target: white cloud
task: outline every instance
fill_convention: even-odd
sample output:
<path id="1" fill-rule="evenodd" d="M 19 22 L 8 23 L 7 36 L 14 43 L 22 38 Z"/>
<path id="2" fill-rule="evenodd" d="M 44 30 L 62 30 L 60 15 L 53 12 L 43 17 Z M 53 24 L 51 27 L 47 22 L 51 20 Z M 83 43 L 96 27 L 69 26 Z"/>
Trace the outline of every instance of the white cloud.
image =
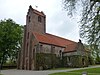
<path id="1" fill-rule="evenodd" d="M 29 5 L 32 5 L 33 7 L 34 8 L 41 11 L 45 11 L 44 12 L 46 15 L 47 32 L 57 35 L 64 37 L 71 40 L 78 41 L 79 37 L 79 30 L 77 21 L 79 20 L 76 20 L 80 18 L 79 17 L 78 15 L 75 19 L 68 18 L 70 17 L 66 15 L 66 11 L 62 10 L 64 8 L 60 7 L 63 5 L 61 5 L 62 1 L 61 3 L 62 0 L 0 0 L 0 19 L 8 18 L 12 18 L 15 22 L 21 24 L 21 25 L 25 25 L 26 21 L 26 16 L 28 9 Z M 34 6 L 38 6 L 38 8 L 37 8 Z"/>

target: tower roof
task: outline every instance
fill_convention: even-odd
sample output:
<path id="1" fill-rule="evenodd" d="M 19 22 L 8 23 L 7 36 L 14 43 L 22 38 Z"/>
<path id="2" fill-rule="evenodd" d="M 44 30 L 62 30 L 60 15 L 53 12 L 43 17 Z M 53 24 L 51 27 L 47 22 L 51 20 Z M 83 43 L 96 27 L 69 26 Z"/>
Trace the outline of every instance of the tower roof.
<path id="1" fill-rule="evenodd" d="M 42 16 L 46 16 L 43 11 L 39 11 L 33 8 L 32 7 L 30 4 L 28 12 L 31 11 L 37 14 Z"/>

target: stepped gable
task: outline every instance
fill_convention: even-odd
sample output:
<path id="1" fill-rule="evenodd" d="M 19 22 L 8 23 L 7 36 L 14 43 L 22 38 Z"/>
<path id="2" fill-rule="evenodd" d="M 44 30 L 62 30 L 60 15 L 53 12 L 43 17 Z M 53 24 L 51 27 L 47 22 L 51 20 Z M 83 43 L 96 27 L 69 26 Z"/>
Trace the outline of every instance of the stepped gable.
<path id="1" fill-rule="evenodd" d="M 36 14 L 43 16 L 45 16 L 45 15 L 42 10 L 41 12 L 35 9 L 34 10 L 30 4 L 29 8 L 29 12 L 31 10 Z"/>

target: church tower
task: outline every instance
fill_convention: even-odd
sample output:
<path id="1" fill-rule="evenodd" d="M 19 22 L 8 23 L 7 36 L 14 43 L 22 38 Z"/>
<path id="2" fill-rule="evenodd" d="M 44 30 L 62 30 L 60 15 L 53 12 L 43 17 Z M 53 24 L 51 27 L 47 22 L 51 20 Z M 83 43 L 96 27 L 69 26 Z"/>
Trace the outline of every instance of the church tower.
<path id="1" fill-rule="evenodd" d="M 46 17 L 44 13 L 42 11 L 40 12 L 32 8 L 32 6 L 30 5 L 27 13 L 26 20 L 27 30 L 28 28 L 29 32 L 33 32 L 44 33 L 42 34 L 46 33 Z"/>
<path id="2" fill-rule="evenodd" d="M 30 64 L 32 63 L 30 62 L 31 60 L 31 54 L 32 50 L 30 46 L 32 45 L 31 37 L 32 37 L 33 32 L 37 32 L 41 34 L 45 34 L 46 32 L 46 16 L 41 10 L 41 12 L 34 9 L 33 9 L 31 5 L 30 4 L 26 17 L 26 25 L 24 27 L 24 35 L 22 49 L 21 54 L 21 58 L 17 60 L 19 60 L 21 61 L 17 63 L 19 63 L 18 66 L 21 66 L 17 68 L 24 69 L 31 69 L 30 65 L 31 66 Z"/>

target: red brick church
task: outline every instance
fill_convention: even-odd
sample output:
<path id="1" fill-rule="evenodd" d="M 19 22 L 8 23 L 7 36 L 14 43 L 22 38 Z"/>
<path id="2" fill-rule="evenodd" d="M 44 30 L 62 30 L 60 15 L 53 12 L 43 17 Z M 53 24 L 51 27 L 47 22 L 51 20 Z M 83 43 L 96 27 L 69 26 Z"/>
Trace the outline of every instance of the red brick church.
<path id="1" fill-rule="evenodd" d="M 23 40 L 22 49 L 19 53 L 18 59 L 18 63 L 17 67 L 18 69 L 33 70 L 47 69 L 61 67 L 81 67 L 88 66 L 88 53 L 85 49 L 80 39 L 79 42 L 75 42 L 58 36 L 47 33 L 46 32 L 46 16 L 41 10 L 41 12 L 36 10 L 31 7 L 33 6 L 29 6 L 29 7 L 26 17 L 26 25 L 24 27 L 24 36 Z"/>

